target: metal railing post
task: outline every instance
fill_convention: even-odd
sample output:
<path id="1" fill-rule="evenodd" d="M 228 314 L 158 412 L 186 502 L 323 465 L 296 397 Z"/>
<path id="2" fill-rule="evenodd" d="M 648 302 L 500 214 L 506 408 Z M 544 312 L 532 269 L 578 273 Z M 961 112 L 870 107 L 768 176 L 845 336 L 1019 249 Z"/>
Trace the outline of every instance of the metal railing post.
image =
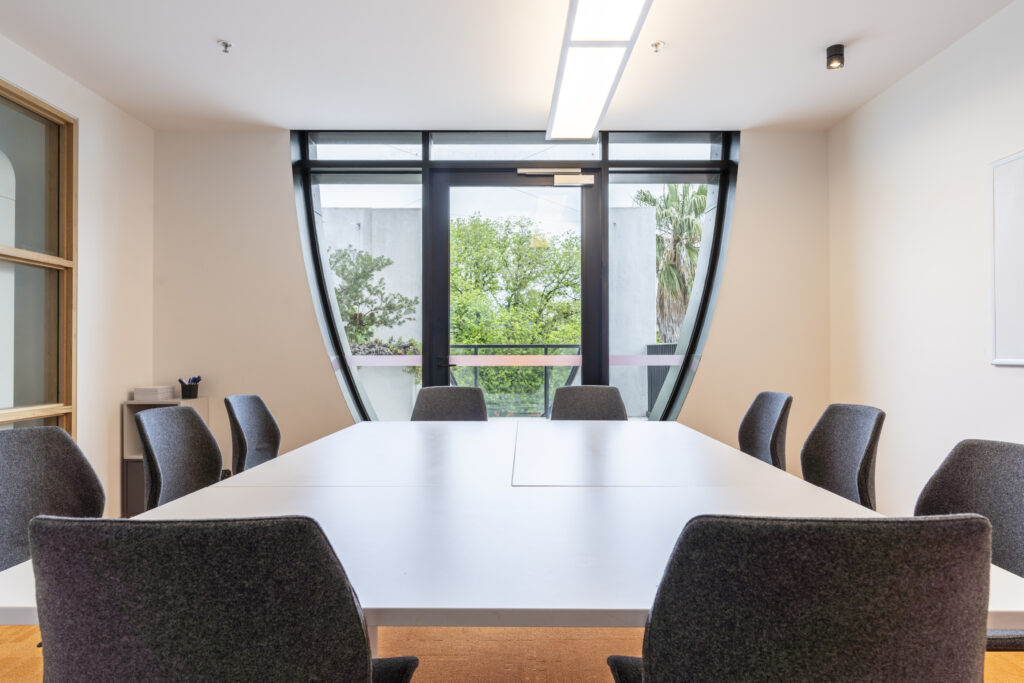
<path id="1" fill-rule="evenodd" d="M 544 396 L 543 415 L 547 416 L 548 413 L 550 386 L 550 366 L 546 365 L 544 367 Z M 543 355 L 548 355 L 548 346 L 545 344 Z"/>

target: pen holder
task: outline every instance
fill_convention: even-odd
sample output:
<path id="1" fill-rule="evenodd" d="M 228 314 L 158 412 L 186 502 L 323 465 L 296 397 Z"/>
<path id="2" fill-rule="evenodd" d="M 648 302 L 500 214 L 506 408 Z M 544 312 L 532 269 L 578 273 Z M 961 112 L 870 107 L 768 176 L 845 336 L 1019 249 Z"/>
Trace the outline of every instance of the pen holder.
<path id="1" fill-rule="evenodd" d="M 193 399 L 198 397 L 198 391 L 199 385 L 198 383 L 190 384 L 180 382 L 181 386 L 181 399 Z"/>

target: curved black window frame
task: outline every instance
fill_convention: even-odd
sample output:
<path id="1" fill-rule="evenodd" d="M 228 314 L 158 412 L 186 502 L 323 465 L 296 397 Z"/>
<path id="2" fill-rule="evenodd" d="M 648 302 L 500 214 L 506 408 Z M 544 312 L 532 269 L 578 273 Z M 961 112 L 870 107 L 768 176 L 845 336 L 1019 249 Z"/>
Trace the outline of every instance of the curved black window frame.
<path id="1" fill-rule="evenodd" d="M 607 250 L 609 173 L 665 173 L 706 174 L 718 176 L 718 193 L 713 236 L 707 252 L 706 277 L 696 280 L 701 289 L 693 294 L 679 338 L 687 341 L 681 365 L 670 368 L 666 383 L 672 390 L 662 392 L 651 413 L 650 420 L 676 420 L 679 414 L 702 357 L 721 283 L 732 219 L 738 171 L 740 132 L 670 132 L 671 136 L 709 136 L 714 142 L 716 160 L 609 160 L 609 138 L 620 131 L 604 131 L 599 134 L 601 160 L 482 161 L 434 160 L 430 158 L 431 132 L 476 134 L 490 131 L 352 131 L 358 134 L 388 134 L 419 135 L 422 147 L 421 159 L 384 161 L 364 160 L 323 160 L 311 158 L 311 143 L 316 133 L 348 133 L 336 131 L 292 131 L 291 138 L 293 181 L 306 261 L 317 312 L 325 340 L 331 347 L 333 364 L 341 376 L 342 391 L 356 421 L 376 419 L 373 411 L 344 355 L 344 331 L 339 329 L 331 312 L 334 305 L 322 267 L 313 196 L 313 176 L 334 173 L 419 173 L 423 178 L 422 204 L 424 283 L 440 286 L 439 271 L 447 275 L 447 253 L 436 254 L 436 214 L 431 200 L 432 172 L 447 175 L 451 172 L 482 173 L 507 172 L 529 167 L 578 166 L 598 174 L 602 210 L 597 233 L 605 237 L 601 258 L 584 258 L 584 279 L 595 284 L 583 290 L 584 306 L 598 307 L 602 327 L 595 350 L 604 355 L 598 378 L 601 383 L 608 384 L 608 252 Z M 635 141 L 649 135 L 653 143 L 667 133 L 622 131 Z M 425 325 L 439 313 L 423 307 Z M 424 367 L 431 362 L 424 348 Z"/>

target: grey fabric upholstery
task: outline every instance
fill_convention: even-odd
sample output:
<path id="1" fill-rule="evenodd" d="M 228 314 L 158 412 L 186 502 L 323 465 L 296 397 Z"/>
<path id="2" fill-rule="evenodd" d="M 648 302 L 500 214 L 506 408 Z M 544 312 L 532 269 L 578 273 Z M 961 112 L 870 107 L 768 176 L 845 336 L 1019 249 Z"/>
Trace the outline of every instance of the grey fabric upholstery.
<path id="1" fill-rule="evenodd" d="M 552 403 L 551 420 L 627 420 L 626 409 L 617 387 L 596 385 L 583 385 L 579 386 L 558 387 L 555 391 Z"/>
<path id="2" fill-rule="evenodd" d="M 962 513 L 976 513 L 988 518 L 993 527 L 992 552 L 992 563 L 1024 577 L 1024 445 L 1013 443 L 972 439 L 962 441 L 955 446 L 924 487 L 916 503 L 915 515 L 928 515 Z"/>
<path id="3" fill-rule="evenodd" d="M 105 498 L 102 486 L 95 472 L 71 437 L 61 428 L 54 426 L 0 429 L 0 571 L 29 559 L 29 522 L 35 516 L 45 514 L 73 517 L 100 517 L 103 513 Z"/>
<path id="4" fill-rule="evenodd" d="M 482 389 L 471 387 L 425 387 L 418 393 L 411 417 L 411 421 L 487 421 L 486 403 Z"/>
<path id="5" fill-rule="evenodd" d="M 143 445 L 144 474 L 147 510 L 174 500 L 219 481 L 222 475 L 222 458 L 217 442 L 199 414 L 192 408 L 185 405 L 145 410 L 136 414 L 136 421 Z"/>
<path id="6" fill-rule="evenodd" d="M 837 681 L 863 680 L 980 681 L 983 673 L 987 614 L 991 526 L 977 514 L 925 518 L 849 520 L 751 518 L 708 516 L 694 518 L 686 525 L 672 553 L 651 608 L 644 639 L 642 665 L 644 681 L 722 680 Z"/>
<path id="7" fill-rule="evenodd" d="M 30 531 L 46 681 L 83 680 L 106 681 L 153 680 L 284 681 L 311 680 L 408 682 L 416 659 L 371 664 L 369 641 L 358 600 L 342 567 L 317 523 L 307 517 L 189 521 L 83 520 L 40 516 L 31 522 Z"/>
<path id="8" fill-rule="evenodd" d="M 741 451 L 786 471 L 785 444 L 787 423 L 793 396 L 783 393 L 766 391 L 758 393 L 741 422 L 738 434 L 739 447 Z"/>
<path id="9" fill-rule="evenodd" d="M 224 401 L 229 419 L 232 438 L 232 456 L 233 472 L 238 473 L 275 458 L 278 454 L 281 441 L 281 432 L 271 412 L 261 397 L 254 394 L 240 394 L 225 397 Z"/>
<path id="10" fill-rule="evenodd" d="M 874 407 L 850 404 L 833 404 L 828 406 L 805 441 L 801 454 L 802 471 L 805 480 L 871 509 L 875 509 L 875 489 L 874 480 L 876 451 L 885 413 Z"/>
<path id="11" fill-rule="evenodd" d="M 1024 577 L 1024 445 L 1014 443 L 971 439 L 958 443 L 923 488 L 915 508 L 915 515 L 929 515 L 959 513 L 977 513 L 988 518 L 992 526 L 992 563 Z M 987 648 L 991 651 L 1024 651 L 1024 631 L 990 631 Z"/>

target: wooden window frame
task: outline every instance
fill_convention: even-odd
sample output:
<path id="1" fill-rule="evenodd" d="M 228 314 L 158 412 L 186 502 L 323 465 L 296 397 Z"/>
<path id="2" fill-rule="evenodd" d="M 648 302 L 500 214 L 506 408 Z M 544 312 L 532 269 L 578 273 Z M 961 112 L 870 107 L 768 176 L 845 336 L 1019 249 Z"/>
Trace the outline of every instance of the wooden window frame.
<path id="1" fill-rule="evenodd" d="M 58 132 L 58 165 L 56 195 L 59 249 L 57 256 L 14 247 L 0 246 L 0 261 L 41 267 L 58 273 L 58 403 L 0 409 L 0 425 L 39 419 L 52 418 L 74 438 L 76 433 L 77 295 L 77 172 L 78 120 L 8 82 L 0 79 L 0 97 L 19 106 L 56 125 Z"/>

